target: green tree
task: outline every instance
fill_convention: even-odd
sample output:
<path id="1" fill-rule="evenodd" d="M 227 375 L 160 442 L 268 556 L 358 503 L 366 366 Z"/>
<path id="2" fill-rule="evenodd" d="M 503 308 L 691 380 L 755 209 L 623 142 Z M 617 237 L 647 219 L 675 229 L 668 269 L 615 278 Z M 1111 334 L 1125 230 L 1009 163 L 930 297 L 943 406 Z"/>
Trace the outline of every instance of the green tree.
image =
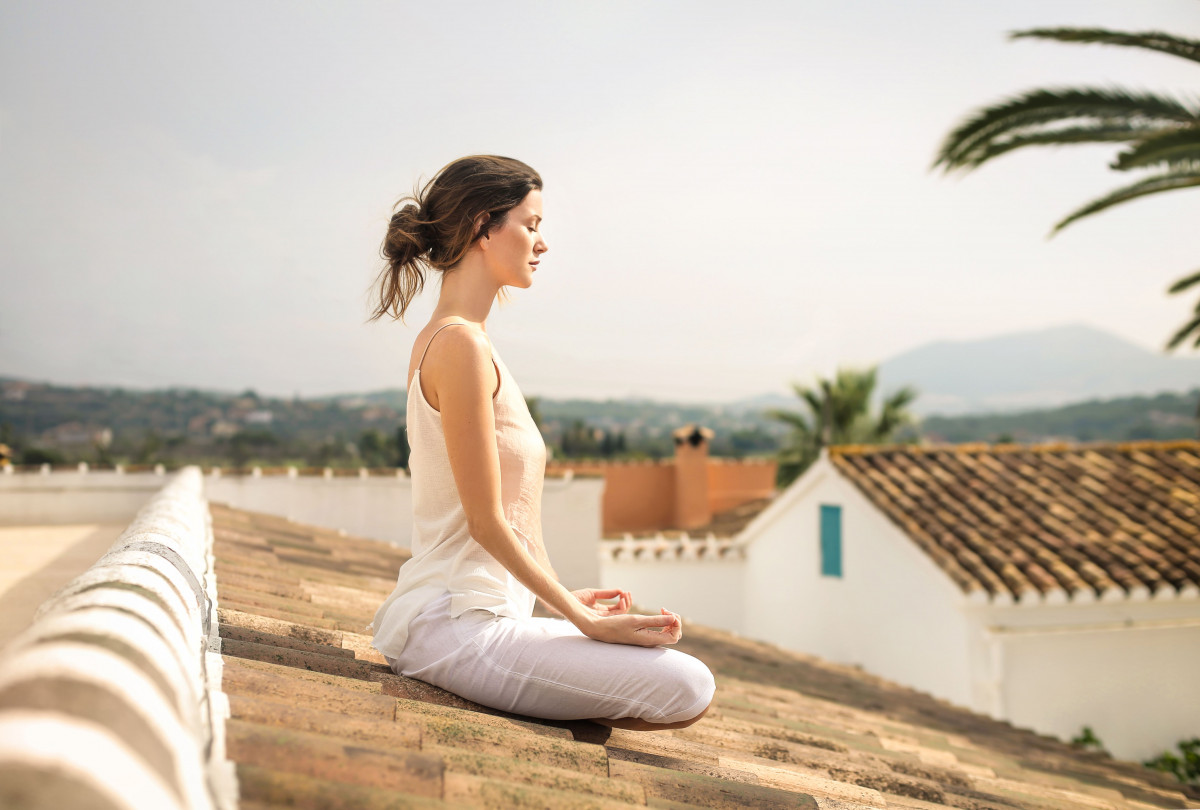
<path id="1" fill-rule="evenodd" d="M 158 455 L 163 447 L 163 441 L 161 435 L 152 427 L 145 430 L 141 444 L 136 450 L 134 454 L 134 463 L 152 463 L 156 461 Z"/>
<path id="2" fill-rule="evenodd" d="M 360 457 L 363 465 L 369 467 L 376 467 L 387 466 L 394 460 L 395 448 L 386 435 L 379 430 L 371 428 L 363 431 L 360 435 L 358 442 Z"/>
<path id="3" fill-rule="evenodd" d="M 594 457 L 600 453 L 600 443 L 596 436 L 596 430 L 580 419 L 575 419 L 562 435 L 560 445 L 563 456 L 567 458 Z"/>
<path id="4" fill-rule="evenodd" d="M 526 398 L 526 403 L 534 423 L 541 429 L 542 417 L 540 409 L 540 397 L 535 396 Z"/>
<path id="5" fill-rule="evenodd" d="M 1073 222 L 1133 199 L 1172 190 L 1200 186 L 1200 103 L 1163 94 L 1117 88 L 1083 88 L 1035 89 L 969 113 L 943 140 L 933 166 L 946 172 L 971 170 L 996 157 L 1023 147 L 1096 143 L 1125 144 L 1109 167 L 1115 171 L 1141 173 L 1139 178 L 1079 207 L 1058 222 L 1051 231 L 1051 236 Z M 1010 33 L 1010 39 L 1029 38 L 1081 44 L 1095 43 L 1149 50 L 1200 63 L 1200 42 L 1154 31 L 1134 33 L 1087 28 L 1038 28 Z M 1186 323 L 1169 339 L 1164 349 L 1170 351 L 1192 335 L 1195 339 L 1192 347 L 1200 347 L 1200 301 Z M 1196 271 L 1167 288 L 1171 294 L 1200 286 L 1200 271 Z"/>
<path id="6" fill-rule="evenodd" d="M 55 449 L 48 448 L 26 447 L 21 454 L 19 463 L 23 465 L 47 464 L 61 464 L 66 462 L 66 458 L 62 453 Z"/>
<path id="7" fill-rule="evenodd" d="M 876 384 L 877 366 L 866 370 L 838 369 L 833 381 L 817 376 L 817 386 L 809 387 L 793 382 L 793 390 L 808 409 L 808 415 L 787 410 L 769 409 L 765 415 L 783 422 L 791 428 L 791 433 L 778 453 L 777 486 L 786 487 L 802 474 L 818 457 L 822 447 L 835 444 L 880 444 L 888 441 L 897 429 L 914 421 L 906 407 L 917 397 L 916 389 L 904 387 L 885 399 L 878 415 L 870 414 L 870 400 Z"/>
<path id="8" fill-rule="evenodd" d="M 409 461 L 411 453 L 411 448 L 408 439 L 406 425 L 401 425 L 396 428 L 394 435 L 394 444 L 396 448 L 396 466 L 407 469 L 409 466 Z"/>
<path id="9" fill-rule="evenodd" d="M 237 467 L 246 467 L 257 452 L 259 454 L 279 446 L 279 437 L 269 430 L 261 429 L 247 429 L 240 431 L 228 439 L 227 446 L 227 456 L 232 466 Z"/>

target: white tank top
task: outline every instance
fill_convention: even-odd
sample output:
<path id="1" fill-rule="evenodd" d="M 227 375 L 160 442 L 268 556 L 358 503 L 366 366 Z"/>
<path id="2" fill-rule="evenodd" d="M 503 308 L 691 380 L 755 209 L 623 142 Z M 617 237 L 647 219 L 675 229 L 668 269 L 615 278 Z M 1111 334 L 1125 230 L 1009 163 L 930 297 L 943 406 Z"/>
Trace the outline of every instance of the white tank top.
<path id="1" fill-rule="evenodd" d="M 374 631 L 373 646 L 387 657 L 398 658 L 406 643 L 410 622 L 437 597 L 450 593 L 450 617 L 456 617 L 468 609 L 483 608 L 503 617 L 526 618 L 532 615 L 536 596 L 470 536 L 464 511 L 448 458 L 440 413 L 426 401 L 420 383 L 420 367 L 436 333 L 452 325 L 474 326 L 454 321 L 439 328 L 429 340 L 407 392 L 407 414 L 413 518 L 412 557 L 400 567 L 396 587 L 380 607 L 367 631 Z M 547 454 L 544 440 L 515 381 L 492 344 L 492 358 L 500 376 L 499 391 L 492 397 L 501 477 L 501 496 L 504 514 L 513 531 L 535 558 L 542 547 L 541 502 Z"/>

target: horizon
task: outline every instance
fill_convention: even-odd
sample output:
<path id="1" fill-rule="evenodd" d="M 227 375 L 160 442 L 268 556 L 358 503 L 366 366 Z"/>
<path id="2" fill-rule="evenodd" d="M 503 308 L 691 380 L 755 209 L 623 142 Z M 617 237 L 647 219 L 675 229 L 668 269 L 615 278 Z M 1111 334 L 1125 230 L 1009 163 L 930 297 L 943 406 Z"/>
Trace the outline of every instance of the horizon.
<path id="1" fill-rule="evenodd" d="M 288 394 L 262 391 L 252 386 L 240 389 L 211 388 L 181 384 L 151 387 L 98 383 L 85 384 L 33 379 L 0 374 L 0 380 L 16 380 L 34 385 L 114 391 L 131 391 L 139 394 L 185 392 L 194 392 L 211 396 L 235 398 L 250 392 L 260 399 L 287 401 L 345 400 L 406 392 L 404 387 L 395 387 L 303 396 L 298 393 Z M 920 398 L 909 408 L 922 418 L 935 417 L 953 418 L 965 416 L 1014 415 L 1091 403 L 1163 395 L 1186 395 L 1200 388 L 1200 378 L 1194 386 L 1181 388 L 1161 388 L 1153 392 L 1139 390 L 1108 394 L 1083 393 L 1076 399 L 1030 405 L 1010 404 L 1001 406 L 993 405 L 977 410 L 943 412 L 932 409 L 938 406 L 920 406 Z M 623 397 L 593 397 L 528 395 L 543 401 L 562 403 L 578 402 L 599 403 L 607 402 L 642 403 L 660 407 L 696 407 L 717 409 L 734 406 L 742 406 L 757 400 L 793 400 L 794 392 L 764 392 L 724 401 L 684 401 L 634 395 Z M 1103 332 L 1082 322 L 1043 329 L 989 336 L 971 340 L 935 340 L 909 351 L 917 351 L 943 345 L 967 345 L 1070 329 L 1079 329 Z M 870 398 L 876 406 L 885 394 L 878 386 Z M 1134 348 L 1149 351 L 1110 332 L 1106 335 L 1119 340 Z M 877 369 L 888 361 L 876 365 Z"/>

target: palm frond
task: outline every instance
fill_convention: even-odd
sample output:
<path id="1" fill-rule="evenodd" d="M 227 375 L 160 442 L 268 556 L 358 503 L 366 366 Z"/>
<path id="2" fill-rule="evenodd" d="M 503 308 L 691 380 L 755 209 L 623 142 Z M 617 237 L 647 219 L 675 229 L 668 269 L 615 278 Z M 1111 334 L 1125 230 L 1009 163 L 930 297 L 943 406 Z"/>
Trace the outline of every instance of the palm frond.
<path id="1" fill-rule="evenodd" d="M 821 417 L 822 407 L 822 399 L 819 392 L 798 383 L 791 383 L 793 390 L 798 397 L 807 405 L 815 423 L 818 423 Z"/>
<path id="2" fill-rule="evenodd" d="M 1197 271 L 1174 282 L 1167 292 L 1173 294 L 1184 290 L 1195 284 L 1200 283 L 1200 270 Z"/>
<path id="3" fill-rule="evenodd" d="M 1191 61 L 1200 62 L 1200 42 L 1173 36 L 1162 32 L 1153 31 L 1132 33 L 1099 29 L 1073 28 L 1037 28 L 1010 33 L 1010 39 L 1029 38 L 1047 39 L 1070 43 L 1089 44 L 1095 43 L 1122 46 L 1137 47 L 1180 57 Z"/>
<path id="4" fill-rule="evenodd" d="M 1147 136 L 1127 150 L 1118 154 L 1116 161 L 1109 166 L 1114 169 L 1125 170 L 1163 163 L 1174 166 L 1192 164 L 1200 168 L 1200 124 L 1161 132 Z"/>
<path id="5" fill-rule="evenodd" d="M 1200 186 L 1200 171 L 1175 171 L 1146 178 L 1130 185 L 1118 189 L 1081 207 L 1056 224 L 1050 234 L 1052 236 L 1074 221 L 1107 209 L 1118 204 L 1151 194 L 1172 190 Z"/>
<path id="6" fill-rule="evenodd" d="M 1194 109 L 1184 102 L 1165 95 L 1130 91 L 1120 88 L 1063 88 L 1059 89 L 1036 89 L 973 112 L 944 138 L 932 168 L 943 167 L 944 171 L 976 168 L 982 161 L 977 156 L 994 141 L 1012 133 L 1027 135 L 1033 126 L 1084 119 L 1099 127 L 1125 124 L 1150 129 L 1200 122 L 1200 110 Z"/>
<path id="7" fill-rule="evenodd" d="M 864 371 L 849 369 L 838 369 L 833 387 L 835 394 L 832 398 L 832 428 L 835 433 L 846 433 L 857 415 L 868 410 L 870 396 L 875 386 L 876 369 L 872 368 Z"/>
<path id="8" fill-rule="evenodd" d="M 1198 314 L 1174 334 L 1170 339 L 1165 348 L 1168 351 L 1174 349 L 1182 342 L 1194 331 L 1197 339 L 1192 347 L 1200 346 L 1200 314 Z"/>
<path id="9" fill-rule="evenodd" d="M 906 386 L 893 394 L 884 401 L 876 426 L 875 431 L 880 441 L 884 441 L 901 426 L 911 421 L 911 415 L 906 409 L 908 405 L 916 399 L 918 392 L 914 388 Z"/>
<path id="10" fill-rule="evenodd" d="M 807 420 L 801 414 L 790 411 L 778 409 L 768 409 L 763 414 L 768 418 L 775 419 L 781 421 L 790 426 L 794 430 L 803 433 L 811 432 L 812 430 Z"/>
<path id="11" fill-rule="evenodd" d="M 998 138 L 981 146 L 970 159 L 971 168 L 977 167 L 985 161 L 1022 147 L 1031 146 L 1052 146 L 1085 143 L 1120 143 L 1155 137 L 1163 131 L 1161 125 L 1122 123 L 1107 123 L 1093 126 L 1065 126 L 1061 128 L 1029 131 L 1015 131 L 1002 138 Z"/>

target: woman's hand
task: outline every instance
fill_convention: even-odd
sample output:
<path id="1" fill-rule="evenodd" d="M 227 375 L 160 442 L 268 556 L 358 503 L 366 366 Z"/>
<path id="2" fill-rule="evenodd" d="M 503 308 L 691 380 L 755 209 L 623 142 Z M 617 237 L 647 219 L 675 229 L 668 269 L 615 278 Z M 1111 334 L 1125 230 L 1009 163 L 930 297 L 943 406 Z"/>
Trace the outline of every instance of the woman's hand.
<path id="1" fill-rule="evenodd" d="M 650 647 L 676 644 L 682 636 L 682 620 L 680 616 L 663 608 L 660 616 L 633 614 L 602 616 L 596 616 L 578 628 L 589 638 L 610 643 L 616 643 Z"/>
<path id="2" fill-rule="evenodd" d="M 629 592 L 618 589 L 589 589 L 572 590 L 572 595 L 585 607 L 599 616 L 609 616 L 627 614 L 632 605 L 632 598 Z M 618 599 L 616 605 L 606 604 L 600 604 L 599 599 Z"/>

